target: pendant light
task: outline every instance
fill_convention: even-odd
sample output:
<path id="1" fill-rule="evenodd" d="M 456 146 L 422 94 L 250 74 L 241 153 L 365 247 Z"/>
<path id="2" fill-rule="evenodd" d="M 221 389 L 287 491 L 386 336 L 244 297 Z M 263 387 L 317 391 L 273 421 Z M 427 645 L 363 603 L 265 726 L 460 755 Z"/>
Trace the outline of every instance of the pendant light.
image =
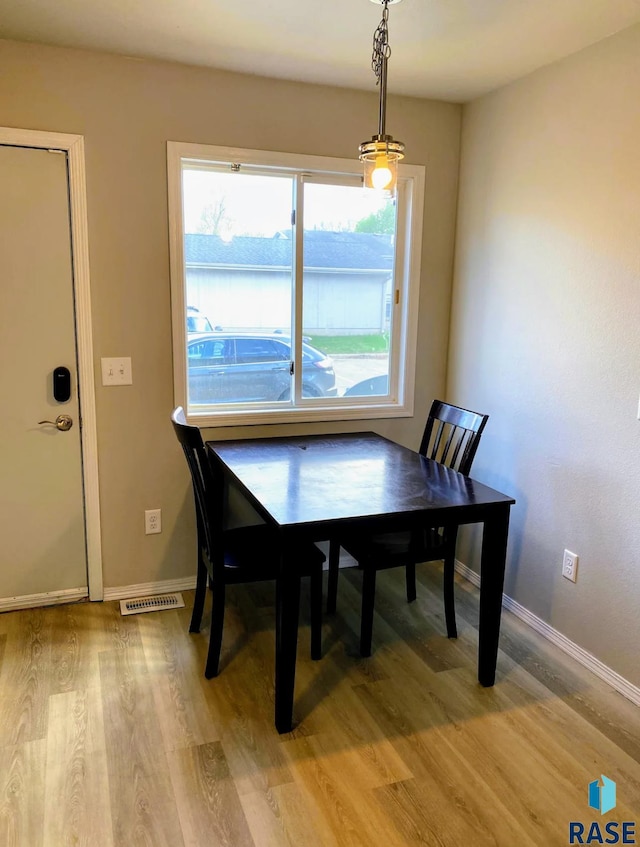
<path id="1" fill-rule="evenodd" d="M 386 112 L 387 66 L 391 51 L 388 39 L 388 7 L 402 0 L 370 0 L 383 6 L 382 18 L 373 36 L 372 70 L 376 76 L 377 83 L 380 87 L 378 134 L 373 136 L 371 140 L 361 143 L 359 147 L 359 159 L 364 163 L 364 187 L 382 190 L 393 196 L 396 190 L 398 161 L 404 157 L 404 144 L 386 133 Z"/>

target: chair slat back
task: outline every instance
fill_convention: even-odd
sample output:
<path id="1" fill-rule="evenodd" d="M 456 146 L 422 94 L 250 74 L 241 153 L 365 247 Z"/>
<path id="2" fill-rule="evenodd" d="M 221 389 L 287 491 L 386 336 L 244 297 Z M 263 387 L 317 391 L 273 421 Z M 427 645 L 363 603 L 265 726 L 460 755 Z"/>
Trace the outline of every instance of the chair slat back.
<path id="1" fill-rule="evenodd" d="M 221 486 L 216 486 L 199 428 L 188 424 L 182 407 L 178 407 L 172 412 L 171 419 L 175 432 L 184 452 L 191 476 L 195 503 L 199 542 L 205 546 L 205 550 L 213 568 L 223 565 L 223 558 L 218 545 L 213 542 L 222 537 L 223 505 Z"/>
<path id="2" fill-rule="evenodd" d="M 420 453 L 465 475 L 469 474 L 479 443 L 483 431 L 489 417 L 439 400 L 434 400 L 430 411 L 420 447 Z"/>

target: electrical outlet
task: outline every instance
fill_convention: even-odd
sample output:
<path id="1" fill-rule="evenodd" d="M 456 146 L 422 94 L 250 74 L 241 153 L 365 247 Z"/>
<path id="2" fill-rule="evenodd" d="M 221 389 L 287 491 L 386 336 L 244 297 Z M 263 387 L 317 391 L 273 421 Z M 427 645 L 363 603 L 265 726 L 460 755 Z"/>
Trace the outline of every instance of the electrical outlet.
<path id="1" fill-rule="evenodd" d="M 577 554 L 565 549 L 564 552 L 562 568 L 562 576 L 574 582 L 575 583 L 577 579 L 577 571 L 579 558 Z"/>
<path id="2" fill-rule="evenodd" d="M 145 534 L 156 534 L 162 532 L 161 515 L 161 509 L 145 510 Z"/>

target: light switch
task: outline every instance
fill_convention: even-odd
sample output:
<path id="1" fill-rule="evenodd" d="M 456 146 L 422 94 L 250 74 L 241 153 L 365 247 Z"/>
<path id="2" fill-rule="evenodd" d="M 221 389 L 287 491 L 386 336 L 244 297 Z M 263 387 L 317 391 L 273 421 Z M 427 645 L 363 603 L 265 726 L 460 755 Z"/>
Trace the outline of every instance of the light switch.
<path id="1" fill-rule="evenodd" d="M 130 357 L 122 357 L 118 358 L 101 358 L 102 374 L 102 383 L 104 386 L 125 385 L 132 384 L 132 366 Z"/>

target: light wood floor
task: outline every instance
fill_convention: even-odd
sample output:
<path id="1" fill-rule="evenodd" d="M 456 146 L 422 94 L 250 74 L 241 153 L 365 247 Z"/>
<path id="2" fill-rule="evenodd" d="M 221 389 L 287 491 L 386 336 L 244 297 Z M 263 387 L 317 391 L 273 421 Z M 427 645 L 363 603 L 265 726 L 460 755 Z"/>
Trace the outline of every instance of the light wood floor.
<path id="1" fill-rule="evenodd" d="M 325 622 L 323 661 L 310 662 L 308 625 L 301 627 L 295 709 L 298 726 L 290 735 L 278 736 L 273 725 L 273 587 L 238 587 L 230 592 L 221 676 L 208 682 L 203 677 L 207 633 L 188 635 L 189 609 L 120 617 L 118 603 L 76 605 L 0 614 L 0 846 L 5 847 L 138 847 L 195 847 L 215 845 L 270 847 L 394 847 L 398 845 L 544 847 L 568 844 L 568 821 L 636 820 L 640 829 L 640 711 L 504 612 L 497 686 L 484 690 L 476 683 L 477 591 L 465 583 L 457 584 L 459 639 L 451 642 L 444 637 L 438 568 L 428 564 L 419 571 L 419 601 L 406 605 L 400 571 L 380 574 L 372 658 L 362 661 L 357 654 L 359 573 L 341 572 L 338 614 Z M 603 774 L 617 782 L 618 807 L 603 818 L 587 806 L 587 784 Z"/>

